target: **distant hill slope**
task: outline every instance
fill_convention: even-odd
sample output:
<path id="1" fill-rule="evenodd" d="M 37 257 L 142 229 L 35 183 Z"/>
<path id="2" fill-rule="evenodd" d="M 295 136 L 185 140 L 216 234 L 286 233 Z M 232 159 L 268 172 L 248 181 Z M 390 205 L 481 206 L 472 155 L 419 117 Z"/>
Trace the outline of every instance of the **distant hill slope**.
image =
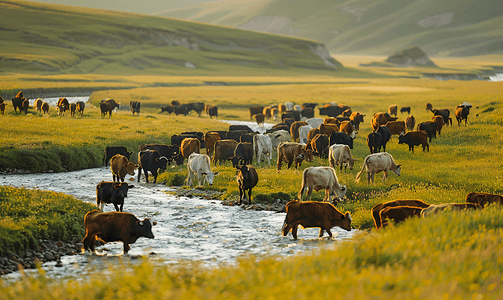
<path id="1" fill-rule="evenodd" d="M 339 69 L 342 65 L 331 57 L 323 44 L 310 40 L 254 32 L 231 28 L 145 15 L 14 0 L 2 0 L 0 4 L 0 72 L 92 73 L 125 75 L 130 74 L 196 75 L 209 74 L 238 74 L 255 71 L 265 73 L 294 70 L 298 72 L 317 70 L 331 71 Z"/>
<path id="2" fill-rule="evenodd" d="M 465 56 L 503 53 L 503 5 L 501 0 L 378 0 L 371 1 L 363 0 L 320 0 L 302 1 L 280 0 L 230 0 L 218 2 L 206 3 L 192 7 L 159 12 L 157 15 L 217 24 L 313 39 L 325 44 L 331 53 L 341 53 L 387 55 L 416 44 L 430 56 Z"/>

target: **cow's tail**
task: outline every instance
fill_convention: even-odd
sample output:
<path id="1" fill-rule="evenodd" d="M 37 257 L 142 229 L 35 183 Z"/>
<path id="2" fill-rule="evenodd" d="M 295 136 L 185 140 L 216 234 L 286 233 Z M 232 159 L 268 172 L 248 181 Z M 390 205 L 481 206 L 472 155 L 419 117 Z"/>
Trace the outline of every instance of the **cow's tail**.
<path id="1" fill-rule="evenodd" d="M 369 157 L 367 156 L 363 162 L 361 171 L 357 174 L 356 178 L 356 182 L 359 182 L 360 180 L 361 175 L 363 172 L 365 168 Z"/>

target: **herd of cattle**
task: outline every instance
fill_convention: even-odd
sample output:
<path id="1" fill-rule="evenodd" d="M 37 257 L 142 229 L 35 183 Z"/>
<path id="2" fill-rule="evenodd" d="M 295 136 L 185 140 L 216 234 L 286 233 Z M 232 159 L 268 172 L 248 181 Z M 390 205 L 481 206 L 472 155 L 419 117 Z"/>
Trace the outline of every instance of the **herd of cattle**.
<path id="1" fill-rule="evenodd" d="M 74 117 L 76 112 L 79 112 L 82 117 L 85 108 L 85 104 L 82 100 L 75 103 L 69 103 L 67 98 L 61 97 L 63 98 L 59 98 L 56 108 L 59 116 L 63 116 L 66 111 L 70 111 L 71 116 Z M 17 113 L 19 108 L 19 113 L 27 114 L 30 107 L 29 104 L 29 99 L 25 98 L 22 91 L 21 91 L 12 99 L 12 103 L 15 113 Z M 37 98 L 34 102 L 33 108 L 35 108 L 38 113 L 49 114 L 50 105 L 41 98 Z M 0 111 L 3 116 L 6 107 L 7 103 L 6 104 L 1 96 L 0 99 Z"/>

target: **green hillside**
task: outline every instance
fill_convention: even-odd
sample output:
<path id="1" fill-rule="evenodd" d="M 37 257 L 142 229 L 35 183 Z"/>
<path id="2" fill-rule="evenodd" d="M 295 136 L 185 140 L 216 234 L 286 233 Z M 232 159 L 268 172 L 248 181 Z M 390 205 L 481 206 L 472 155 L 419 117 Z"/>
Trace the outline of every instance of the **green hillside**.
<path id="1" fill-rule="evenodd" d="M 254 32 L 231 28 L 145 15 L 14 0 L 0 1 L 0 73 L 15 72 L 63 73 L 74 74 L 85 73 L 127 75 L 155 74 L 170 75 L 201 75 L 222 74 L 231 75 L 245 72 L 266 73 L 286 71 L 296 73 L 317 71 L 332 72 L 340 68 L 341 64 L 329 56 L 328 52 L 323 44 L 310 40 Z"/>
<path id="2" fill-rule="evenodd" d="M 159 12 L 158 15 L 268 32 L 312 39 L 325 44 L 331 53 L 341 53 L 388 55 L 413 45 L 418 46 L 430 56 L 467 56 L 503 53 L 503 6 L 500 0 L 375 0 L 322 0 L 304 1 L 270 0 L 255 1 L 245 0 L 227 0 L 229 1 L 207 3 L 188 8 Z"/>

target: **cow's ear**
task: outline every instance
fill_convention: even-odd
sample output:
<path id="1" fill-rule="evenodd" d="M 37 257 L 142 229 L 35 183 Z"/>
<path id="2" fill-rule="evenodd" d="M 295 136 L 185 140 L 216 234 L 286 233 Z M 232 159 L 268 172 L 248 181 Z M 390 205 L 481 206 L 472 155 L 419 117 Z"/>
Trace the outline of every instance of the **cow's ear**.
<path id="1" fill-rule="evenodd" d="M 214 174 L 215 176 L 219 174 L 219 172 L 214 172 Z"/>
<path id="2" fill-rule="evenodd" d="M 152 222 L 152 226 L 158 225 L 157 224 L 157 222 Z"/>
<path id="3" fill-rule="evenodd" d="M 397 167 L 401 167 L 403 165 L 400 164 L 398 165 L 397 166 Z"/>
<path id="4" fill-rule="evenodd" d="M 203 172 L 202 175 L 207 175 L 207 173 L 205 172 Z"/>

